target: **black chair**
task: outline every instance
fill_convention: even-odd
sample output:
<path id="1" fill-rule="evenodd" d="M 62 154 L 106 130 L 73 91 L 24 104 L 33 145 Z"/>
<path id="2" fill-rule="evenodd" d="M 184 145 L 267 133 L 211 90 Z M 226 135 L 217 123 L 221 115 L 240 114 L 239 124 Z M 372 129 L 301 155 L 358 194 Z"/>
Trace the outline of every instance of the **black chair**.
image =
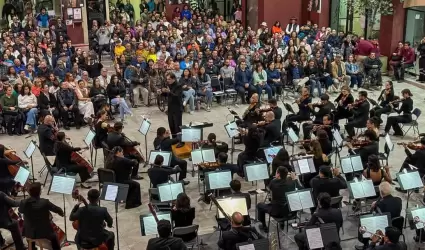
<path id="1" fill-rule="evenodd" d="M 112 152 L 109 148 L 109 146 L 105 143 L 107 142 L 101 142 L 102 147 L 104 156 L 104 167 L 106 167 L 106 161 L 108 157 Z"/>
<path id="2" fill-rule="evenodd" d="M 55 166 L 52 165 L 47 157 L 44 153 L 41 153 L 42 156 L 45 163 L 45 167 L 47 168 L 48 172 L 46 175 L 45 180 L 43 184 L 43 186 L 45 186 L 47 179 L 49 175 L 52 177 L 52 180 L 53 180 L 53 176 L 53 175 L 58 174 L 62 174 L 60 173 L 66 172 L 64 168 L 59 168 Z M 49 195 L 51 189 L 52 183 L 53 181 L 52 181 L 51 180 L 49 187 L 48 192 L 47 194 Z"/>
<path id="3" fill-rule="evenodd" d="M 391 149 L 389 147 L 387 143 L 385 143 L 384 148 L 384 152 L 379 152 L 378 157 L 379 161 L 380 160 L 383 165 L 384 161 L 386 162 L 386 165 L 388 165 L 388 161 L 390 153 L 391 153 Z"/>
<path id="4" fill-rule="evenodd" d="M 404 218 L 403 216 L 399 216 L 399 217 L 392 218 L 391 222 L 392 226 L 393 226 L 400 230 L 401 234 L 402 238 L 403 236 L 403 240 L 405 243 L 405 235 L 403 233 L 404 222 Z"/>
<path id="5" fill-rule="evenodd" d="M 286 221 L 286 235 L 288 234 L 289 228 L 289 221 L 292 220 L 296 220 L 298 219 L 297 212 L 290 212 L 287 216 L 280 218 L 274 217 L 270 215 L 269 214 L 268 227 L 270 233 L 270 228 L 271 218 L 276 221 L 276 226 L 277 238 L 279 246 L 279 250 L 281 248 L 280 235 L 280 230 L 279 226 L 282 224 L 284 226 Z M 267 235 L 267 239 L 269 236 L 269 232 Z"/>
<path id="6" fill-rule="evenodd" d="M 412 115 L 416 116 L 415 117 L 411 122 L 407 123 L 400 123 L 402 131 L 403 131 L 403 137 L 401 138 L 405 138 L 404 137 L 413 127 L 413 130 L 414 134 L 418 133 L 418 136 L 420 133 L 418 123 L 418 118 L 419 118 L 421 114 L 421 110 L 417 108 L 416 108 L 412 111 Z M 409 128 L 406 131 L 402 128 L 407 127 Z"/>
<path id="7" fill-rule="evenodd" d="M 110 169 L 102 168 L 98 168 L 97 171 L 99 182 L 99 190 L 101 189 L 101 185 L 106 182 L 110 182 L 115 183 L 116 181 L 116 179 L 114 171 Z"/>
<path id="8" fill-rule="evenodd" d="M 335 197 L 331 197 L 331 207 L 337 208 L 341 210 L 342 208 L 342 203 L 343 197 L 341 196 L 337 196 Z M 345 232 L 342 224 L 341 227 L 343 234 L 345 234 Z"/>

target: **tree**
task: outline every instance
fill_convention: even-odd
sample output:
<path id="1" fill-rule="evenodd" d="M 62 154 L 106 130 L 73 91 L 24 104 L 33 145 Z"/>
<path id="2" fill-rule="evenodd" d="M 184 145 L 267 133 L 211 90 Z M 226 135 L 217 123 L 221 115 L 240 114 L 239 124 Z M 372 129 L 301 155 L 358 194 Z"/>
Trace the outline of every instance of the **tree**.
<path id="1" fill-rule="evenodd" d="M 387 15 L 393 15 L 393 5 L 392 0 L 345 0 L 352 3 L 349 7 L 356 13 L 365 16 L 367 20 L 366 31 L 366 35 L 367 33 L 369 37 L 377 20 L 378 13 L 382 16 Z M 404 0 L 399 0 L 402 1 Z"/>

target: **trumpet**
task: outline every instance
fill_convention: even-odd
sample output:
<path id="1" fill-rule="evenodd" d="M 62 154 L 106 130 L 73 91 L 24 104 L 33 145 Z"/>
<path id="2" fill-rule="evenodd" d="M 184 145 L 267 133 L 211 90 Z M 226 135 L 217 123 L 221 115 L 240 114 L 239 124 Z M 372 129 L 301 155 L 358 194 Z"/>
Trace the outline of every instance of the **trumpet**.
<path id="1" fill-rule="evenodd" d="M 359 232 L 362 234 L 368 233 L 372 235 L 372 236 L 376 236 L 380 239 L 378 240 L 382 240 L 384 236 L 382 230 L 377 229 L 376 233 L 373 233 L 369 231 L 366 230 L 368 229 L 364 226 L 362 226 L 359 228 Z"/>

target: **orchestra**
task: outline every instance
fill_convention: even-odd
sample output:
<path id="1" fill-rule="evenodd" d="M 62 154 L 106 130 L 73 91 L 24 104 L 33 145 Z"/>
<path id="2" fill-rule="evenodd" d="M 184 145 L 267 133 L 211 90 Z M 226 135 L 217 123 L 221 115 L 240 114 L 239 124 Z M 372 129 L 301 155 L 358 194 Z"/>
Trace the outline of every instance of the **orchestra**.
<path id="1" fill-rule="evenodd" d="M 312 99 L 309 92 L 309 88 L 303 87 L 301 91 L 301 96 L 295 102 L 298 106 L 299 110 L 297 114 L 288 114 L 285 119 L 282 126 L 282 131 L 287 131 L 287 128 L 292 128 L 294 132 L 298 135 L 299 131 L 298 127 L 293 123 L 295 122 L 299 122 L 306 121 L 310 120 L 310 116 L 311 110 L 309 104 L 313 103 L 312 102 Z"/>

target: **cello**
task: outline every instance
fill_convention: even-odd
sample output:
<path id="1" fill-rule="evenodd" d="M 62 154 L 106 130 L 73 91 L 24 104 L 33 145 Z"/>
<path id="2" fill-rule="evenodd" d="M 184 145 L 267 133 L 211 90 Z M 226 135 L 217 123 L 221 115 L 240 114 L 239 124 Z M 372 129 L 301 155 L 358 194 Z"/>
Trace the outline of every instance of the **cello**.
<path id="1" fill-rule="evenodd" d="M 15 177 L 17 174 L 21 166 L 27 169 L 28 168 L 24 165 L 28 162 L 22 160 L 11 147 L 6 147 L 5 145 L 5 148 L 4 157 L 10 160 L 11 161 L 15 161 L 19 162 L 18 164 L 14 165 L 8 165 L 8 170 L 12 177 Z M 19 188 L 22 187 L 26 189 L 28 189 L 29 185 L 31 184 L 30 179 L 29 177 L 27 180 L 23 185 L 19 183 L 16 184 L 15 191 L 19 191 Z"/>
<path id="2" fill-rule="evenodd" d="M 127 155 L 132 156 L 135 160 L 136 158 L 139 164 L 145 162 L 145 160 L 142 153 L 135 147 L 137 146 L 126 146 L 128 147 L 123 147 L 124 154 Z M 125 140 L 132 143 L 134 142 L 128 138 L 124 133 L 121 133 Z"/>
<path id="3" fill-rule="evenodd" d="M 75 163 L 80 166 L 87 168 L 89 174 L 90 174 L 94 171 L 94 167 L 85 159 L 84 158 L 79 152 L 73 151 L 71 154 L 71 161 Z M 86 148 L 81 148 L 84 149 L 88 149 L 88 147 L 84 147 Z M 73 144 L 71 143 L 70 143 L 71 145 Z"/>

